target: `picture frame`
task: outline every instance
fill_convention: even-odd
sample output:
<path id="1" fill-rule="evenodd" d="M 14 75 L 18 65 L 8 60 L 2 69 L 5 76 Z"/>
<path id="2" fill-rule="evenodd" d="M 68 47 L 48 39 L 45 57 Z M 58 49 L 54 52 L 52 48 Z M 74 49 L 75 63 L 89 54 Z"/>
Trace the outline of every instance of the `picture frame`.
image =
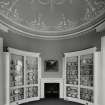
<path id="1" fill-rule="evenodd" d="M 45 60 L 44 62 L 44 66 L 45 72 L 57 72 L 58 70 L 58 60 Z"/>

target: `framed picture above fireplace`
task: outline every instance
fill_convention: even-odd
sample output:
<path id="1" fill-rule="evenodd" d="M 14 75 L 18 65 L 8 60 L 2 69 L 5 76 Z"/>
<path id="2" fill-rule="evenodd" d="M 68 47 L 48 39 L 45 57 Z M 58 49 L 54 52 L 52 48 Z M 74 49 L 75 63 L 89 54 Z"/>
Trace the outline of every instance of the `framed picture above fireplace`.
<path id="1" fill-rule="evenodd" d="M 44 64 L 44 68 L 46 72 L 57 72 L 58 70 L 58 60 L 45 60 Z"/>

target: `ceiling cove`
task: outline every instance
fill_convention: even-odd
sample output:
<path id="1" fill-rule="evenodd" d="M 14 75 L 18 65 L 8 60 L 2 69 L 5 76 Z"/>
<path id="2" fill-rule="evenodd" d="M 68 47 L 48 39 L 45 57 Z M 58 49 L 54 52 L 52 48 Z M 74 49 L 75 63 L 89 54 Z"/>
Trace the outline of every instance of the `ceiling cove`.
<path id="1" fill-rule="evenodd" d="M 0 0 L 0 22 L 8 27 L 13 30 L 22 33 L 26 36 L 44 38 L 49 38 L 47 39 L 54 38 L 52 39 L 71 37 L 69 36 L 74 36 L 82 32 L 89 30 L 104 21 L 105 17 L 105 0 Z"/>

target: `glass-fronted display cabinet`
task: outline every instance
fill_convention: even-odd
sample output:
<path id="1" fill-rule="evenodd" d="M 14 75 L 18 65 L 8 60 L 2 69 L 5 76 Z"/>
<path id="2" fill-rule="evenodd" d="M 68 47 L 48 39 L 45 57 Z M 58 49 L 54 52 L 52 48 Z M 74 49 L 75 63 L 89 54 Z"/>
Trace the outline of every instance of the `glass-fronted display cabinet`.
<path id="1" fill-rule="evenodd" d="M 25 102 L 39 100 L 40 96 L 40 66 L 41 68 L 40 62 L 41 64 L 40 59 L 40 54 L 38 53 L 28 52 L 15 49 L 11 48 L 8 48 L 8 52 L 6 52 L 4 53 L 4 57 L 6 64 L 5 62 L 6 76 L 6 90 L 7 88 L 6 93 L 6 105 L 15 105 L 20 104 Z"/>
<path id="2" fill-rule="evenodd" d="M 97 48 L 92 48 L 88 49 L 81 51 L 66 53 L 65 52 L 64 65 L 64 74 L 63 72 L 64 76 L 64 99 L 67 100 L 78 102 L 83 104 L 94 105 L 96 99 L 94 98 L 96 98 L 96 94 L 95 89 L 96 91 L 95 85 L 96 87 L 96 82 L 95 77 L 96 79 L 96 75 L 95 73 L 97 68 L 94 66 L 99 65 L 96 62 L 96 60 L 95 55 L 97 54 L 96 49 Z"/>

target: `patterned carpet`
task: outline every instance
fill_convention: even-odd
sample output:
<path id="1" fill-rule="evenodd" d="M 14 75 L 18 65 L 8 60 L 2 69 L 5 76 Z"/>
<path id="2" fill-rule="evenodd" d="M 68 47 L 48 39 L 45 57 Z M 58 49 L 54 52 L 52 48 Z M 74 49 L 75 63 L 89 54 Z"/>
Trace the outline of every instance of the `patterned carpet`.
<path id="1" fill-rule="evenodd" d="M 33 102 L 25 103 L 20 105 L 83 105 L 81 104 L 72 102 L 63 100 L 64 99 L 41 99 L 41 100 Z"/>

